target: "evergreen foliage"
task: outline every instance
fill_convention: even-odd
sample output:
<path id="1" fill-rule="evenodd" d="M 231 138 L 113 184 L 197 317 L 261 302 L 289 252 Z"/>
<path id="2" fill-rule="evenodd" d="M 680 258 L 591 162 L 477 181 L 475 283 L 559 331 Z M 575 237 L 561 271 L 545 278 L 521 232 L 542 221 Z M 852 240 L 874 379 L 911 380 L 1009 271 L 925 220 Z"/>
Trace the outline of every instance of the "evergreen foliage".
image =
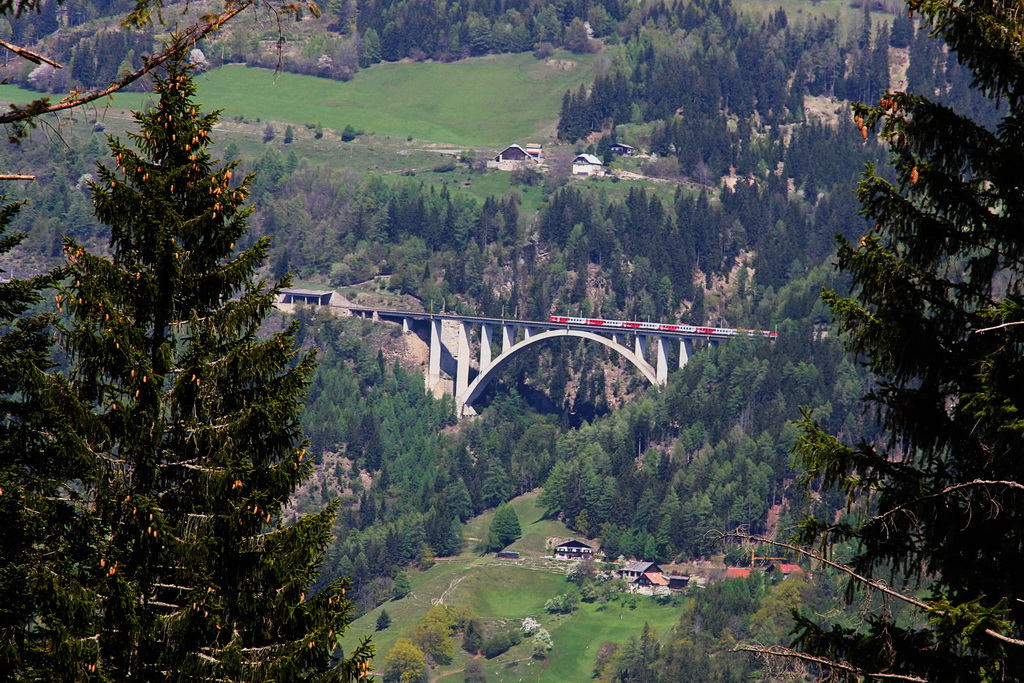
<path id="1" fill-rule="evenodd" d="M 873 434 L 853 398 L 866 387 L 863 372 L 840 356 L 834 338 L 818 338 L 828 316 L 814 293 L 830 278 L 814 266 L 829 255 L 836 231 L 852 238 L 864 229 L 848 188 L 861 163 L 880 160 L 883 147 L 870 135 L 865 144 L 850 123 L 798 125 L 785 137 L 758 106 L 794 95 L 845 93 L 851 84 L 838 66 L 876 49 L 863 30 L 825 19 L 788 26 L 781 11 L 757 22 L 738 14 L 725 3 L 694 3 L 674 7 L 639 7 L 629 30 L 619 27 L 624 53 L 587 93 L 602 120 L 651 121 L 643 127 L 622 125 L 612 134 L 675 160 L 679 172 L 717 184 L 716 174 L 734 164 L 738 178 L 733 189 L 688 192 L 604 184 L 595 189 L 549 182 L 479 201 L 458 183 L 443 184 L 315 166 L 271 143 L 258 160 L 241 159 L 238 176 L 255 168 L 253 229 L 241 244 L 264 235 L 277 235 L 268 270 L 280 278 L 295 267 L 304 278 L 338 288 L 388 274 L 389 290 L 465 312 L 540 318 L 566 309 L 609 318 L 682 320 L 745 327 L 776 327 L 785 334 L 776 344 L 699 353 L 663 392 L 633 401 L 643 388 L 632 372 L 603 372 L 616 358 L 589 344 L 568 341 L 510 364 L 481 405 L 491 404 L 480 419 L 450 435 L 450 403 L 429 399 L 417 372 L 379 361 L 371 324 L 300 312 L 296 343 L 322 351 L 302 420 L 317 471 L 297 492 L 298 512 L 316 511 L 337 498 L 340 507 L 321 582 L 353 574 L 357 609 L 367 611 L 392 595 L 402 568 L 461 551 L 460 525 L 474 514 L 548 482 L 545 505 L 571 528 L 618 552 L 661 560 L 716 552 L 705 532 L 740 527 L 766 532 L 771 511 L 783 511 L 782 527 L 806 504 L 795 501 L 789 457 L 792 431 L 784 426 L 798 403 L 813 406 L 830 431 Z M 16 229 L 31 229 L 23 247 L 41 259 L 59 256 L 62 232 L 89 246 L 105 241 L 105 228 L 91 219 L 83 177 L 103 153 L 99 137 L 77 139 L 68 131 L 68 154 L 53 155 L 48 145 L 29 140 L 16 153 L 0 148 L 0 162 L 30 165 L 41 179 L 25 189 L 32 203 L 13 219 Z M 964 69 L 929 41 L 915 41 L 909 52 L 915 77 L 953 102 L 977 102 L 964 94 Z M 779 61 L 794 78 L 787 94 L 770 78 L 760 87 L 748 73 L 778 74 Z M 828 490 L 809 504 L 828 515 L 843 504 L 840 496 Z M 721 97 L 693 97 L 677 80 L 722 88 Z M 651 109 L 628 92 L 635 82 L 660 94 Z M 575 490 L 558 485 L 579 476 Z M 551 20 L 546 7 L 537 24 Z"/>
<path id="2" fill-rule="evenodd" d="M 502 631 L 495 634 L 485 640 L 482 649 L 484 656 L 488 659 L 492 659 L 506 652 L 512 645 L 511 640 L 508 633 Z"/>
<path id="3" fill-rule="evenodd" d="M 381 610 L 381 611 L 376 621 L 375 630 L 379 632 L 386 630 L 390 627 L 392 619 L 386 610 Z"/>
<path id="4" fill-rule="evenodd" d="M 889 93 L 875 106 L 855 107 L 858 125 L 890 141 L 896 180 L 889 182 L 869 167 L 858 191 L 866 215 L 878 223 L 858 242 L 840 240 L 839 266 L 853 278 L 853 298 L 828 291 L 825 296 L 853 352 L 880 378 L 867 400 L 879 415 L 886 438 L 853 444 L 830 435 L 808 416 L 797 451 L 811 480 L 839 489 L 861 512 L 854 520 L 812 519 L 803 524 L 802 540 L 831 550 L 852 547 L 850 595 L 880 591 L 913 607 L 917 617 L 898 620 L 885 611 L 873 611 L 863 626 L 821 625 L 806 617 L 799 621 L 799 646 L 828 661 L 833 674 L 850 681 L 876 677 L 948 681 L 1019 680 L 1024 673 L 1024 604 L 1020 599 L 1019 569 L 1024 563 L 1024 541 L 1019 533 L 1024 515 L 1024 471 L 1021 464 L 1020 393 L 1024 239 L 1020 230 L 1022 195 L 1019 164 L 1024 100 L 1024 65 L 1017 41 L 1022 22 L 1013 3 L 911 2 L 911 6 L 944 38 L 984 94 L 1003 102 L 995 128 L 917 94 Z"/>
<path id="5" fill-rule="evenodd" d="M 495 551 L 503 549 L 519 538 L 522 533 L 519 518 L 514 508 L 506 503 L 501 503 L 497 508 L 488 530 L 486 551 Z"/>
<path id="6" fill-rule="evenodd" d="M 51 316 L 35 312 L 46 288 L 52 287 L 58 272 L 26 279 L 0 278 L 0 512 L 4 520 L 0 536 L 0 660 L 4 663 L 0 677 L 10 680 L 78 679 L 97 658 L 92 611 L 95 597 L 90 587 L 97 558 L 91 543 L 94 526 L 84 513 L 89 505 L 77 483 L 89 479 L 95 472 L 94 464 L 64 425 L 84 418 L 81 405 L 72 398 L 66 382 L 52 374 L 51 345 L 53 336 Z M 10 221 L 22 204 L 9 203 L 0 208 L 0 255 L 7 254 L 24 240 L 24 233 L 5 234 Z"/>
<path id="7" fill-rule="evenodd" d="M 260 340 L 256 330 L 272 308 L 276 289 L 254 281 L 256 270 L 267 257 L 270 242 L 264 238 L 236 254 L 236 244 L 245 238 L 249 210 L 243 208 L 249 178 L 234 184 L 232 164 L 218 168 L 207 149 L 217 114 L 201 115 L 192 99 L 196 91 L 185 59 L 179 53 L 156 84 L 157 108 L 136 115 L 140 132 L 131 134 L 135 149 L 114 138 L 109 142 L 115 166 L 99 168 L 100 181 L 92 186 L 98 218 L 110 226 L 110 257 L 93 254 L 71 239 L 66 241 L 68 284 L 61 296 L 73 320 L 65 338 L 76 394 L 93 408 L 87 417 L 66 416 L 68 429 L 87 447 L 96 471 L 84 484 L 94 506 L 94 561 L 99 675 L 106 680 L 277 680 L 315 677 L 319 680 L 353 680 L 363 674 L 372 650 L 362 642 L 339 661 L 333 653 L 350 617 L 344 581 L 335 581 L 315 595 L 307 595 L 329 541 L 335 505 L 286 527 L 275 523 L 292 492 L 309 474 L 297 419 L 315 359 L 294 350 L 294 329 Z"/>
<path id="8" fill-rule="evenodd" d="M 411 591 L 411 584 L 408 574 L 404 571 L 398 571 L 395 577 L 392 589 L 392 595 L 394 599 L 401 599 L 408 595 Z"/>
<path id="9" fill-rule="evenodd" d="M 476 619 L 470 619 L 466 625 L 463 636 L 462 647 L 465 651 L 474 656 L 480 652 L 483 646 L 484 638 L 483 625 Z"/>

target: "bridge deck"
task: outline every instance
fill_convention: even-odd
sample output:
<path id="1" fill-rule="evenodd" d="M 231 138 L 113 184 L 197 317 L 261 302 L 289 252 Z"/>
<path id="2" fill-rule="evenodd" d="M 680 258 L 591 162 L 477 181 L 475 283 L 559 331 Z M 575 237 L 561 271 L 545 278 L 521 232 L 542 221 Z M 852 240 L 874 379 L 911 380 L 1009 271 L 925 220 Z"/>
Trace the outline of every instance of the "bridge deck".
<path id="1" fill-rule="evenodd" d="M 498 318 L 479 316 L 462 315 L 451 313 L 433 313 L 360 306 L 347 306 L 354 315 L 364 317 L 375 316 L 382 319 L 437 320 L 445 320 L 496 325 L 508 325 L 541 329 L 572 329 L 629 335 L 656 336 L 681 339 L 726 340 L 742 336 L 761 337 L 758 331 L 736 330 L 714 333 L 704 333 L 646 329 L 603 327 L 583 324 Z"/>

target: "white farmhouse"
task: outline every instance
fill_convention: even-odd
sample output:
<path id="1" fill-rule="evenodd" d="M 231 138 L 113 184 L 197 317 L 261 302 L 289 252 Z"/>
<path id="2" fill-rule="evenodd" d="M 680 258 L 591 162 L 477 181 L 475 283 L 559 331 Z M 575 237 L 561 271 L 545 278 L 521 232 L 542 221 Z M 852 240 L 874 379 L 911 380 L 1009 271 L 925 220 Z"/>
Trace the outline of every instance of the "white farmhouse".
<path id="1" fill-rule="evenodd" d="M 599 176 L 604 175 L 604 165 L 599 158 L 591 154 L 580 154 L 572 161 L 572 175 Z"/>

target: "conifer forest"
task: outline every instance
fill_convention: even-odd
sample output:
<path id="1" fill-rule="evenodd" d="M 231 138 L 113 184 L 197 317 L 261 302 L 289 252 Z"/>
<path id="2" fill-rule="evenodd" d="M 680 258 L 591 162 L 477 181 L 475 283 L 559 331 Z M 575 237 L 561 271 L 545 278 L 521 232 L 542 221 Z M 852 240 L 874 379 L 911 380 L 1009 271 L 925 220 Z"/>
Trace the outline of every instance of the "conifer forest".
<path id="1" fill-rule="evenodd" d="M 511 0 L 326 2 L 30 0 L 0 3 L 5 143 L 0 146 L 0 602 L 0 681 L 583 681 L 638 683 L 774 681 L 1024 681 L 1024 472 L 1020 463 L 1024 327 L 1024 138 L 1024 63 L 1020 7 L 1004 0 L 782 0 Z M 343 101 L 297 102 L 293 120 L 239 113 L 202 84 L 215 73 L 266 73 L 274 88 L 301 74 L 318 88 L 344 88 L 393 69 L 470 63 L 519 88 L 528 63 L 584 73 L 573 87 L 553 92 L 534 140 L 496 139 L 482 149 L 459 138 L 419 140 L 399 129 L 330 128 L 305 114 Z M 464 418 L 451 397 L 426 386 L 427 344 L 396 324 L 350 316 L 340 307 L 279 305 L 288 288 L 324 290 L 371 307 L 531 321 L 567 316 L 772 331 L 704 345 L 657 387 L 609 347 L 565 335 L 511 358 Z M 511 144 L 543 143 L 543 161 L 500 170 L 487 161 Z M 570 168 L 580 154 L 601 161 L 602 177 L 583 177 Z M 569 540 L 596 552 L 556 560 Z M 478 115 L 501 120 L 500 104 Z"/>

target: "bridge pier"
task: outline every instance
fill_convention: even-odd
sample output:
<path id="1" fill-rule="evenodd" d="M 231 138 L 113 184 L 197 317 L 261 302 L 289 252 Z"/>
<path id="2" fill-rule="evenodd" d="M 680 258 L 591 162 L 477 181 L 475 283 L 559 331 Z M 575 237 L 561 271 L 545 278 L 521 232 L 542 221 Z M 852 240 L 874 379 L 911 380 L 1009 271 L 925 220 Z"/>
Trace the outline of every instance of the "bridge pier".
<path id="1" fill-rule="evenodd" d="M 678 366 L 681 370 L 686 365 L 689 359 L 693 354 L 693 342 L 689 339 L 680 339 L 679 344 L 679 359 Z"/>
<path id="2" fill-rule="evenodd" d="M 656 376 L 659 385 L 663 385 L 667 382 L 668 372 L 668 358 L 666 341 L 664 337 L 658 336 L 656 339 Z"/>
<path id="3" fill-rule="evenodd" d="M 427 390 L 436 395 L 436 388 L 440 381 L 441 351 L 441 329 L 442 319 L 431 319 L 429 322 L 430 331 L 429 352 L 427 379 Z"/>
<path id="4" fill-rule="evenodd" d="M 491 365 L 491 361 L 493 337 L 493 325 L 484 322 L 481 326 L 481 345 L 480 368 L 480 372 L 484 372 Z"/>
<path id="5" fill-rule="evenodd" d="M 462 396 L 469 384 L 470 358 L 470 349 L 468 323 L 460 320 L 457 324 L 457 365 L 455 387 L 455 396 Z"/>

